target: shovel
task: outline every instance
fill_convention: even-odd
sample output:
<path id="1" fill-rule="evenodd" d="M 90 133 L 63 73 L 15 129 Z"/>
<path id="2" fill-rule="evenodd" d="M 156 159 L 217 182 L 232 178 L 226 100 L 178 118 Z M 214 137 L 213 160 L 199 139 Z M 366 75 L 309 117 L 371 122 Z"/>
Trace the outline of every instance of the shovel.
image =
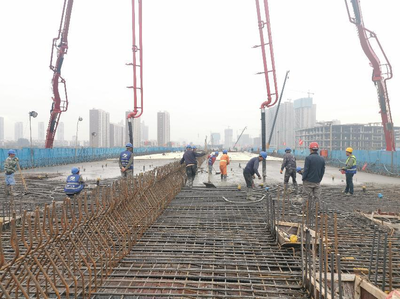
<path id="1" fill-rule="evenodd" d="M 213 183 L 209 182 L 203 182 L 204 185 L 205 183 L 206 188 L 216 188 L 216 187 Z"/>
<path id="2" fill-rule="evenodd" d="M 215 172 L 216 175 L 220 175 L 222 173 L 217 171 L 216 171 L 213 165 L 213 168 Z"/>
<path id="3" fill-rule="evenodd" d="M 27 188 L 25 180 L 23 175 L 22 172 L 19 162 L 20 161 L 17 161 L 17 165 L 19 172 L 21 176 L 22 181 L 24 186 L 25 194 L 27 194 Z"/>

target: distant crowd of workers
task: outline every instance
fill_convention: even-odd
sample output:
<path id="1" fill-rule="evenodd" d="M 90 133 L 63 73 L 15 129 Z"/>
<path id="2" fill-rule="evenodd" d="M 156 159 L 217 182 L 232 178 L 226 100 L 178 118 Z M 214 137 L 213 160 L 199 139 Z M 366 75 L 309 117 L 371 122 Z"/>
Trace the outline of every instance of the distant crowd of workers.
<path id="1" fill-rule="evenodd" d="M 284 190 L 287 190 L 290 178 L 292 178 L 295 193 L 299 194 L 296 178 L 296 173 L 301 174 L 303 183 L 303 195 L 305 195 L 310 199 L 319 200 L 321 191 L 320 184 L 325 172 L 325 160 L 318 154 L 319 146 L 317 142 L 311 142 L 309 146 L 310 155 L 305 158 L 304 169 L 297 166 L 295 157 L 291 152 L 291 148 L 286 148 L 280 171 L 281 175 L 285 169 L 284 180 Z M 255 185 L 253 179 L 257 176 L 260 180 L 261 176 L 258 170 L 260 162 L 267 159 L 267 152 L 261 151 L 258 156 L 250 159 L 247 163 L 243 171 L 243 176 L 245 180 L 247 189 L 247 199 L 254 199 L 253 192 Z M 187 183 L 189 188 L 193 188 L 193 182 L 197 173 L 197 158 L 206 155 L 206 152 L 197 152 L 196 146 L 187 145 L 180 163 L 186 165 Z M 14 174 L 19 166 L 19 161 L 16 155 L 16 151 L 12 149 L 8 151 L 8 156 L 4 164 L 6 189 L 6 196 L 13 195 L 13 188 L 16 183 L 15 181 Z M 344 191 L 344 195 L 353 195 L 354 191 L 353 178 L 357 171 L 357 163 L 356 158 L 353 154 L 353 149 L 349 147 L 346 150 L 347 159 L 344 166 L 339 170 L 346 175 L 346 187 Z M 65 194 L 72 197 L 79 194 L 85 188 L 85 183 L 78 168 L 72 167 L 71 174 L 67 178 L 64 190 Z M 119 159 L 119 166 L 123 179 L 133 175 L 133 145 L 127 142 L 125 151 L 121 152 Z M 227 150 L 223 150 L 219 162 L 221 181 L 227 181 L 227 166 L 231 163 Z M 216 151 L 208 156 L 208 168 L 209 182 L 214 168 L 214 164 L 220 152 Z"/>

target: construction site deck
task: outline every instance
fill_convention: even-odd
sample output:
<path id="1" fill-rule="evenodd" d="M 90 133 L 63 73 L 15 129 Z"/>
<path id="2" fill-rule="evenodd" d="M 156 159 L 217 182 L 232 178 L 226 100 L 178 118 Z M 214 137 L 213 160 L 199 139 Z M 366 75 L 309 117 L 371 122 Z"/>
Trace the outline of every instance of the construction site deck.
<path id="1" fill-rule="evenodd" d="M 254 200 L 247 200 L 241 176 L 243 161 L 233 162 L 227 182 L 220 182 L 219 175 L 211 177 L 217 188 L 206 188 L 202 181 L 207 181 L 207 171 L 203 164 L 193 189 L 186 188 L 184 168 L 177 162 L 166 161 L 157 167 L 150 167 L 150 162 L 134 179 L 105 178 L 97 185 L 95 179 L 86 193 L 75 199 L 65 198 L 59 181 L 55 180 L 55 174 L 27 174 L 27 193 L 20 185 L 11 207 L 2 193 L 3 209 L 3 222 L 0 247 L 0 298 L 232 298 L 386 298 L 386 293 L 400 287 L 400 217 L 399 186 L 356 182 L 355 196 L 343 197 L 341 176 L 329 177 L 330 183 L 323 185 L 322 200 L 315 205 L 291 191 L 283 192 L 282 184 L 273 173 L 279 173 L 279 161 L 269 161 L 268 176 L 265 186 L 258 184 Z M 353 286 L 349 281 L 360 281 Z"/>

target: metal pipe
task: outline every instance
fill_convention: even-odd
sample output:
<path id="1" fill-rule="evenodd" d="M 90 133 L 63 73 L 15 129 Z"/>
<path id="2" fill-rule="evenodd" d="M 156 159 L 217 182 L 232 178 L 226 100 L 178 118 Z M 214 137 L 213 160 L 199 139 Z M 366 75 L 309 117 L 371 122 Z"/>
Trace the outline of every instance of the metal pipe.
<path id="1" fill-rule="evenodd" d="M 335 266 L 334 265 L 334 256 L 335 256 L 333 252 L 331 252 L 331 299 L 334 299 L 335 291 L 334 274 L 335 273 L 334 270 Z"/>
<path id="2" fill-rule="evenodd" d="M 324 264 L 323 257 L 323 253 L 322 248 L 323 244 L 322 235 L 323 235 L 322 228 L 322 224 L 320 230 L 319 247 L 319 299 L 322 299 L 322 280 L 323 262 Z"/>
<path id="3" fill-rule="evenodd" d="M 382 283 L 382 289 L 383 293 L 385 291 L 386 277 L 386 272 L 387 254 L 387 245 L 388 235 L 389 234 L 385 233 L 384 244 L 384 249 L 383 262 L 383 266 Z"/>
<path id="4" fill-rule="evenodd" d="M 376 258 L 375 263 L 376 261 L 375 268 L 375 277 L 374 281 L 375 285 L 377 285 L 378 273 L 379 260 L 380 248 L 381 231 L 379 230 L 378 229 L 378 234 L 377 251 Z"/>
<path id="5" fill-rule="evenodd" d="M 375 247 L 376 231 L 377 227 L 375 224 L 374 229 L 374 231 L 371 250 L 370 257 L 370 259 L 368 275 L 368 280 L 370 280 L 371 273 L 372 267 L 373 256 Z"/>
<path id="6" fill-rule="evenodd" d="M 341 282 L 341 259 L 340 254 L 337 254 L 337 262 L 338 274 L 338 278 L 339 294 L 339 299 L 343 299 L 342 285 Z"/>
<path id="7" fill-rule="evenodd" d="M 393 276 L 392 278 L 392 244 L 393 243 L 389 242 L 389 292 L 391 292 L 393 287 L 392 280 Z"/>

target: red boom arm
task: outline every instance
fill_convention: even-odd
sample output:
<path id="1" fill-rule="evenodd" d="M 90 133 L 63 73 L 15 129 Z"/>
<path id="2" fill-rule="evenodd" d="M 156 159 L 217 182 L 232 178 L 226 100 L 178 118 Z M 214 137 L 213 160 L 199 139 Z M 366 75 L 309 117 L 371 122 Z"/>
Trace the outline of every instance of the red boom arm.
<path id="1" fill-rule="evenodd" d="M 375 33 L 369 30 L 364 27 L 360 4 L 359 0 L 350 0 L 353 8 L 354 15 L 351 14 L 348 3 L 349 0 L 345 0 L 345 2 L 350 22 L 356 25 L 361 45 L 364 52 L 368 58 L 373 68 L 372 79 L 376 87 L 378 96 L 382 121 L 386 144 L 386 151 L 394 151 L 396 150 L 393 124 L 390 107 L 389 98 L 387 90 L 386 81 L 392 78 L 392 68 L 380 43 Z M 370 42 L 370 40 L 375 40 L 378 47 L 385 62 L 381 63 Z"/>
<path id="2" fill-rule="evenodd" d="M 73 4 L 73 0 L 65 0 L 64 2 L 62 15 L 59 30 L 58 36 L 52 40 L 52 51 L 51 55 L 50 68 L 53 72 L 52 85 L 53 91 L 52 106 L 50 112 L 50 117 L 46 137 L 45 148 L 52 148 L 61 113 L 67 111 L 68 105 L 68 99 L 65 79 L 61 77 L 61 70 L 65 54 L 67 54 L 68 48 L 68 35 L 71 13 Z M 65 98 L 61 99 L 59 87 L 60 82 L 64 85 Z M 54 65 L 53 62 L 53 58 L 56 52 L 58 54 Z"/>

